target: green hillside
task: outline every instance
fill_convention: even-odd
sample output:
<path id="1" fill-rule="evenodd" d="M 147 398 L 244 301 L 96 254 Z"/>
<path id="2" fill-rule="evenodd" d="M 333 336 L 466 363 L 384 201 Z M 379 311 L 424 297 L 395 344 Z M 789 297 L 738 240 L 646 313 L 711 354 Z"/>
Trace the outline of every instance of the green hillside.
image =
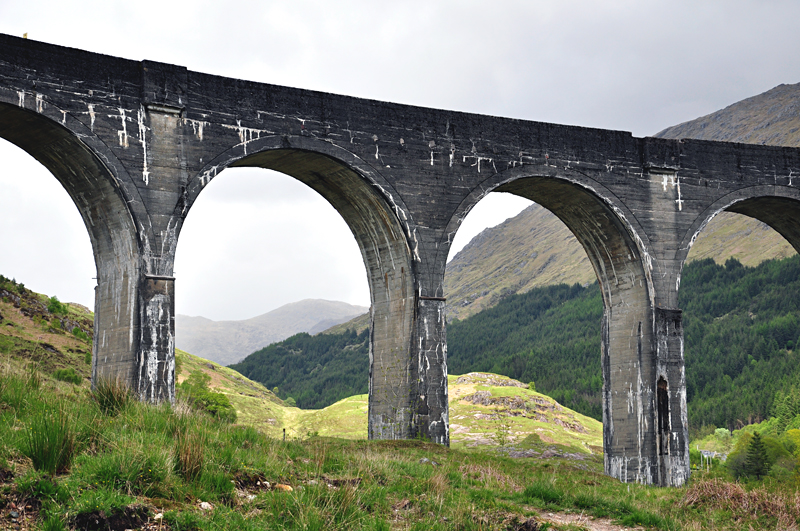
<path id="1" fill-rule="evenodd" d="M 722 267 L 709 259 L 686 265 L 679 304 L 683 307 L 688 406 L 690 425 L 696 429 L 705 424 L 732 427 L 765 418 L 769 414 L 776 391 L 789 389 L 800 376 L 800 352 L 794 348 L 800 334 L 800 256 L 782 260 L 764 262 L 755 268 L 748 268 L 731 259 Z M 483 370 L 505 374 L 524 381 L 534 380 L 538 389 L 574 410 L 600 418 L 600 353 L 599 321 L 603 306 L 599 291 L 594 285 L 587 288 L 562 286 L 536 290 L 504 300 L 495 307 L 463 321 L 453 323 L 448 330 L 448 366 L 452 371 Z"/>
<path id="2" fill-rule="evenodd" d="M 310 433 L 283 439 L 245 425 L 229 423 L 181 403 L 156 405 L 134 401 L 121 389 L 101 388 L 91 392 L 85 383 L 59 382 L 8 362 L 0 370 L 0 514 L 5 528 L 24 531 L 108 530 L 189 531 L 324 530 L 486 530 L 663 529 L 739 529 L 744 522 L 762 529 L 799 517 L 786 488 L 770 493 L 769 501 L 778 507 L 768 514 L 718 513 L 726 498 L 698 503 L 695 496 L 709 489 L 730 489 L 733 485 L 701 481 L 688 489 L 661 488 L 623 483 L 602 474 L 602 458 L 591 453 L 591 434 L 579 433 L 570 447 L 547 441 L 549 430 L 577 422 L 575 416 L 525 389 L 490 375 L 468 375 L 462 398 L 469 410 L 493 416 L 493 402 L 511 404 L 522 390 L 528 399 L 531 426 L 545 416 L 553 421 L 543 429 L 492 452 L 446 447 L 420 441 L 373 441 L 338 439 Z M 517 408 L 513 426 L 502 419 L 492 436 L 507 442 L 524 410 Z"/>
<path id="3" fill-rule="evenodd" d="M 235 412 L 235 423 L 251 427 L 270 437 L 305 437 L 312 433 L 330 437 L 364 440 L 367 436 L 367 334 L 349 332 L 338 336 L 300 334 L 278 345 L 263 349 L 273 356 L 267 366 L 279 361 L 286 370 L 277 374 L 311 384 L 303 389 L 287 385 L 281 390 L 284 397 L 300 389 L 298 402 L 310 398 L 326 406 L 300 408 L 286 403 L 268 388 L 230 368 L 176 349 L 176 378 L 178 385 L 179 404 L 188 399 L 184 386 L 187 381 L 205 381 L 208 391 L 222 395 Z M 458 418 L 452 427 L 451 438 L 455 446 L 480 448 L 520 442 L 534 434 L 536 444 L 526 443 L 527 450 L 597 453 L 602 449 L 601 423 L 563 407 L 550 398 L 528 389 L 526 385 L 503 376 L 488 374 L 472 374 L 460 377 L 450 375 L 451 418 Z M 86 308 L 67 305 L 27 289 L 23 285 L 0 276 L 0 374 L 34 374 L 49 387 L 79 394 L 88 390 L 91 367 L 91 340 L 93 316 Z M 324 390 L 314 397 L 312 390 Z M 309 360 L 315 361 L 311 366 L 303 363 Z M 343 384 L 357 382 L 352 388 Z"/>
<path id="4" fill-rule="evenodd" d="M 271 389 L 277 388 L 279 394 L 285 398 L 293 397 L 299 407 L 309 409 L 322 408 L 342 399 L 367 392 L 368 368 L 369 332 L 365 329 L 357 335 L 353 330 L 337 334 L 321 334 L 313 337 L 306 333 L 297 334 L 281 342 L 270 345 L 248 356 L 239 363 L 230 365 L 231 368 Z"/>
<path id="5" fill-rule="evenodd" d="M 755 267 L 744 266 L 733 258 L 722 266 L 707 258 L 685 266 L 679 303 L 684 310 L 686 373 L 690 424 L 694 429 L 706 425 L 733 427 L 767 418 L 776 392 L 787 391 L 800 376 L 800 350 L 794 347 L 800 336 L 800 256 L 764 262 Z M 603 303 L 596 283 L 586 286 L 565 284 L 533 289 L 523 294 L 508 296 L 493 307 L 448 325 L 448 371 L 459 374 L 477 371 L 502 374 L 524 382 L 534 381 L 537 389 L 569 408 L 594 418 L 601 419 L 600 325 Z M 355 392 L 367 385 L 366 335 L 356 335 L 353 331 L 340 334 L 301 335 L 253 354 L 239 366 L 245 375 L 256 378 L 250 367 L 271 377 L 269 385 L 276 384 L 282 397 L 294 396 L 320 403 L 323 375 L 333 374 L 346 394 L 346 385 Z M 354 375 L 349 381 L 341 379 L 346 374 Z M 287 375 L 283 382 L 275 375 Z M 324 351 L 324 358 L 315 354 Z"/>

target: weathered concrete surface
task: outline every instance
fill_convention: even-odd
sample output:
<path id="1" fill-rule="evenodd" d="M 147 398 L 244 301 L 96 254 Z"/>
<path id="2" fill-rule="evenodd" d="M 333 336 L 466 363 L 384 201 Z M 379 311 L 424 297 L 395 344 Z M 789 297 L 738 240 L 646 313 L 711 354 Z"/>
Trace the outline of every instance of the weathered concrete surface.
<path id="1" fill-rule="evenodd" d="M 602 352 L 605 457 L 607 473 L 622 480 L 667 485 L 683 485 L 689 473 L 682 324 L 677 302 L 681 269 L 695 236 L 713 216 L 725 209 L 758 218 L 775 228 L 800 251 L 800 193 L 794 179 L 800 172 L 800 150 L 688 140 L 638 139 L 625 132 L 569 127 L 393 104 L 219 77 L 151 61 L 131 61 L 0 35 L 0 134 L 46 165 L 74 199 L 91 237 L 98 271 L 93 379 L 121 377 L 136 389 L 143 400 L 172 400 L 174 391 L 174 297 L 173 260 L 183 221 L 203 188 L 228 166 L 256 166 L 284 172 L 314 188 L 342 214 L 359 245 L 368 274 L 372 303 L 369 427 L 370 438 L 426 437 L 448 445 L 447 360 L 443 283 L 446 260 L 454 234 L 470 209 L 492 190 L 529 197 L 554 212 L 579 239 L 591 261 L 603 291 Z"/>

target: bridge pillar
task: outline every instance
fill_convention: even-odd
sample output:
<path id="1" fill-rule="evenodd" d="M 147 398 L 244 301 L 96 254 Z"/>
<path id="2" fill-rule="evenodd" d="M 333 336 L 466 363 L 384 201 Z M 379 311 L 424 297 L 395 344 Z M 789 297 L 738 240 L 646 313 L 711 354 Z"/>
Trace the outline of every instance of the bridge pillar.
<path id="1" fill-rule="evenodd" d="M 175 401 L 175 361 L 174 344 L 175 330 L 174 307 L 174 278 L 163 276 L 145 275 L 140 284 L 138 297 L 140 325 L 134 389 L 141 400 L 150 402 Z"/>
<path id="2" fill-rule="evenodd" d="M 441 297 L 427 297 L 419 296 L 417 310 L 416 344 L 411 347 L 417 351 L 412 363 L 416 370 L 412 388 L 414 404 L 413 423 L 412 431 L 415 436 L 426 438 L 433 442 L 449 446 L 449 424 L 445 306 L 445 299 Z"/>
<path id="3" fill-rule="evenodd" d="M 681 486 L 688 480 L 690 468 L 689 453 L 688 416 L 687 412 L 685 370 L 683 346 L 682 312 L 678 309 L 665 309 L 656 307 L 655 316 L 656 366 L 655 380 L 656 396 L 656 417 L 655 421 L 658 465 L 658 484 L 662 486 Z"/>
<path id="4" fill-rule="evenodd" d="M 122 253 L 103 248 L 95 256 L 98 276 L 95 291 L 93 357 L 92 358 L 92 386 L 94 387 L 101 381 L 118 381 L 132 389 L 137 389 L 136 359 L 139 340 L 139 315 L 138 311 L 139 271 L 136 265 L 137 246 L 134 238 L 129 237 L 123 240 L 121 232 L 113 232 L 114 237 L 120 237 L 115 250 L 126 248 L 127 252 Z"/>

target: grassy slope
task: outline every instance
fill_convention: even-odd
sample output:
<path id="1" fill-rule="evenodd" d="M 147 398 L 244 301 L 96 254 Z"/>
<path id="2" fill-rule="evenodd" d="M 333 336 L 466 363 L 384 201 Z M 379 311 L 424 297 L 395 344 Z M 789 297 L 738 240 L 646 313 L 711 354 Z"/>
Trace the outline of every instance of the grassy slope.
<path id="1" fill-rule="evenodd" d="M 47 297 L 28 290 L 0 283 L 0 354 L 19 360 L 35 363 L 40 371 L 49 374 L 56 370 L 71 367 L 80 375 L 88 379 L 91 375 L 91 366 L 87 359 L 91 352 L 91 342 L 82 340 L 62 328 L 78 326 L 91 337 L 93 326 L 93 314 L 78 305 L 67 305 L 67 315 L 57 316 L 48 313 L 46 306 Z"/>
<path id="2" fill-rule="evenodd" d="M 497 445 L 500 438 L 508 442 L 520 442 L 532 433 L 538 433 L 543 443 L 572 447 L 576 451 L 585 452 L 602 447 L 601 423 L 560 407 L 550 398 L 528 390 L 521 384 L 502 376 L 488 375 L 460 379 L 451 375 L 449 379 L 451 401 L 450 415 L 454 422 L 451 435 L 455 447 Z M 236 409 L 239 424 L 252 426 L 273 437 L 282 437 L 284 428 L 289 438 L 306 437 L 309 433 L 352 439 L 367 439 L 367 395 L 347 398 L 320 410 L 303 410 L 285 405 L 272 391 L 231 369 L 180 350 L 176 350 L 178 384 L 194 372 L 200 371 L 211 376 L 210 387 L 225 394 Z M 21 372 L 32 361 L 46 377 L 58 369 L 73 367 L 85 380 L 84 386 L 88 386 L 91 369 L 85 358 L 92 346 L 65 331 L 51 326 L 54 316 L 48 314 L 45 306 L 46 296 L 25 290 L 17 309 L 12 296 L 5 303 L 0 297 L 0 351 L 7 366 Z M 489 392 L 489 399 L 519 397 L 510 408 L 500 403 L 482 405 L 462 400 L 478 391 Z M 90 331 L 93 318 L 91 313 L 77 307 L 70 307 L 65 320 L 77 322 Z M 23 315 L 23 309 L 34 316 Z M 507 432 L 498 439 L 499 431 Z M 569 429 L 577 423 L 578 429 Z"/>
<path id="3" fill-rule="evenodd" d="M 528 439 L 518 446 L 538 450 L 531 459 L 512 459 L 496 453 L 450 449 L 420 441 L 351 441 L 317 436 L 285 441 L 180 408 L 131 403 L 117 413 L 102 410 L 92 399 L 85 381 L 79 387 L 45 378 L 39 387 L 25 386 L 26 372 L 5 369 L 0 374 L 0 517 L 24 529 L 100 529 L 229 530 L 244 531 L 268 529 L 481 530 L 535 529 L 548 522 L 551 530 L 600 529 L 614 531 L 641 525 L 648 529 L 782 529 L 800 517 L 790 488 L 770 479 L 765 487 L 751 485 L 747 488 L 723 481 L 709 481 L 699 473 L 687 490 L 626 485 L 602 474 L 602 460 L 597 456 L 561 458 L 566 449 Z M 67 418 L 65 425 L 76 437 L 71 456 L 55 476 L 36 471 L 26 440 L 45 429 L 41 420 Z M 538 395 L 492 375 L 471 375 L 461 381 L 463 397 L 490 390 L 492 400 L 520 396 L 535 400 Z M 182 355 L 184 367 L 199 370 L 204 362 Z M 550 404 L 556 418 L 571 420 L 567 413 Z M 222 375 L 216 381 L 223 384 L 236 375 Z"/>
<path id="4" fill-rule="evenodd" d="M 474 373 L 463 377 L 452 375 L 448 377 L 450 401 L 451 439 L 453 447 L 497 446 L 503 437 L 511 444 L 524 440 L 529 434 L 537 433 L 543 443 L 571 447 L 574 451 L 590 453 L 602 451 L 602 425 L 597 421 L 562 407 L 549 397 L 529 390 L 522 384 L 504 376 Z M 347 398 L 320 410 L 306 410 L 285 406 L 272 392 L 232 370 L 182 351 L 176 351 L 179 361 L 179 383 L 193 371 L 202 371 L 212 377 L 210 385 L 215 391 L 225 393 L 237 411 L 239 423 L 254 426 L 274 437 L 281 437 L 285 428 L 289 438 L 305 437 L 310 434 L 351 439 L 367 439 L 367 394 Z M 476 403 L 465 399 L 474 396 L 476 392 L 488 393 L 486 403 Z"/>

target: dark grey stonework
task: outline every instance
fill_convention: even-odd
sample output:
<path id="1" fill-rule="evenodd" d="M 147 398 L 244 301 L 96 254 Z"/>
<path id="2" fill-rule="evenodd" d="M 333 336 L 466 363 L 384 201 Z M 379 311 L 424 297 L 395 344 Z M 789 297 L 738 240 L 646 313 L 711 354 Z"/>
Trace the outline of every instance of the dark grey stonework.
<path id="1" fill-rule="evenodd" d="M 97 269 L 93 379 L 122 378 L 146 401 L 174 399 L 174 297 L 173 260 L 183 221 L 203 188 L 228 166 L 253 166 L 281 171 L 311 186 L 335 207 L 352 229 L 367 269 L 372 301 L 369 421 L 369 438 L 426 438 L 449 445 L 443 279 L 450 245 L 465 215 L 490 191 L 502 191 L 530 198 L 555 213 L 577 237 L 588 254 L 602 288 L 605 307 L 602 330 L 605 472 L 624 481 L 680 486 L 689 478 L 688 442 L 681 314 L 676 305 L 682 266 L 698 232 L 720 211 L 729 210 L 761 219 L 800 250 L 800 194 L 794 180 L 800 173 L 800 149 L 688 140 L 641 139 L 624 132 L 572 127 L 408 106 L 219 77 L 151 61 L 132 61 L 0 35 L 0 136 L 21 147 L 48 168 L 69 193 L 83 217 L 92 242 Z"/>

